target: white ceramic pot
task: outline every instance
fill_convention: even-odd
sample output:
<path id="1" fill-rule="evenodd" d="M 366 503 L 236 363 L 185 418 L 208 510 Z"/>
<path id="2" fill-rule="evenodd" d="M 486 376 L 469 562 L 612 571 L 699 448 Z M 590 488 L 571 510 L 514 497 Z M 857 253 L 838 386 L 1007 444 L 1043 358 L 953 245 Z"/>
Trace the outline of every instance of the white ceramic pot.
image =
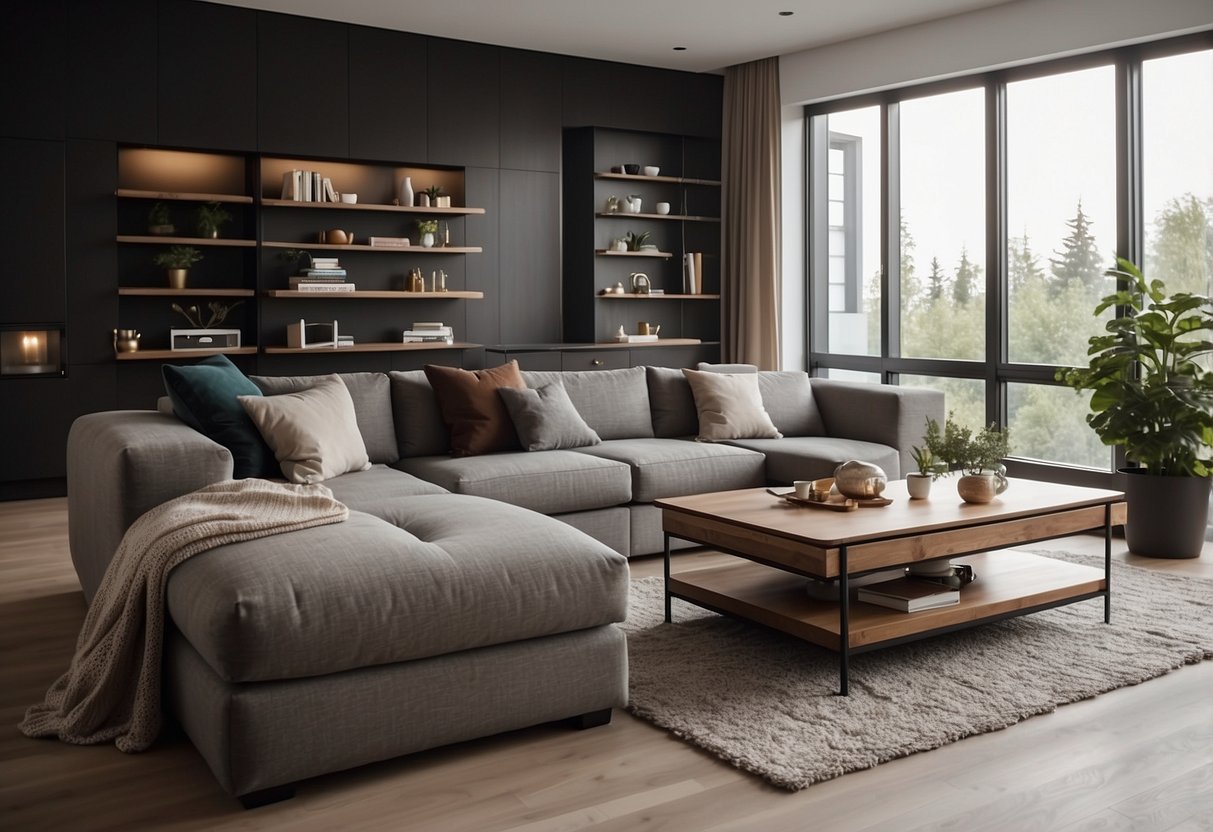
<path id="1" fill-rule="evenodd" d="M 919 473 L 911 473 L 906 476 L 907 484 L 907 489 L 911 499 L 927 499 L 930 493 L 932 481 L 931 475 Z"/>
<path id="2" fill-rule="evenodd" d="M 435 238 L 433 233 L 427 232 L 422 235 L 421 244 L 423 247 L 430 248 L 434 246 Z"/>

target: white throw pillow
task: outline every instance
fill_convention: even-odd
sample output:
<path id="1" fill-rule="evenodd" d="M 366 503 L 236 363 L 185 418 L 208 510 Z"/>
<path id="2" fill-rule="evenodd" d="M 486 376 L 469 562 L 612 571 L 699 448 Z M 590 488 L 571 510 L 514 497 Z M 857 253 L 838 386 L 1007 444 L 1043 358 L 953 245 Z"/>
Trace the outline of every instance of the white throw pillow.
<path id="1" fill-rule="evenodd" d="M 781 434 L 772 422 L 763 405 L 757 373 L 734 374 L 698 371 L 684 368 L 683 372 L 690 384 L 698 413 L 700 441 L 715 441 L 751 438 L 782 438 Z"/>
<path id="2" fill-rule="evenodd" d="M 320 378 L 314 386 L 296 392 L 270 396 L 238 396 L 239 401 L 274 453 L 286 478 L 293 483 L 314 484 L 348 472 L 366 470 L 370 465 L 365 445 L 358 428 L 352 399 L 341 377 L 334 374 Z"/>

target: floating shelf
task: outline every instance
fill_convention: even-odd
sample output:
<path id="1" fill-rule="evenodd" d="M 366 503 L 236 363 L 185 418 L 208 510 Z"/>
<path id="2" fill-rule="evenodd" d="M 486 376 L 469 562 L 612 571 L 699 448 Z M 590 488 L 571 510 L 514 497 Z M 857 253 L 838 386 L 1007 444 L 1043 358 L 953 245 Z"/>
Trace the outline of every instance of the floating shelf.
<path id="1" fill-rule="evenodd" d="M 640 174 L 625 174 L 605 172 L 594 172 L 595 178 L 654 182 L 673 183 L 719 187 L 722 181 L 687 177 L 661 176 L 648 176 Z"/>
<path id="2" fill-rule="evenodd" d="M 214 289 L 198 288 L 175 289 L 170 288 L 136 287 L 119 287 L 118 292 L 119 296 L 155 296 L 172 297 L 176 296 L 191 297 L 251 297 L 255 295 L 254 291 L 249 289 L 219 288 Z"/>
<path id="3" fill-rule="evenodd" d="M 161 245 L 184 245 L 226 247 L 254 247 L 258 244 L 255 240 L 226 238 L 204 238 L 148 235 L 117 235 L 116 240 L 120 243 L 131 243 Z"/>
<path id="4" fill-rule="evenodd" d="M 263 241 L 262 246 L 269 248 L 289 248 L 315 250 L 328 250 L 339 251 L 343 250 L 370 251 L 397 254 L 453 254 L 482 253 L 482 247 L 453 246 L 428 248 L 419 245 L 401 246 L 373 246 L 365 244 L 325 244 L 301 242 Z"/>
<path id="5" fill-rule="evenodd" d="M 432 350 L 461 350 L 479 348 L 480 344 L 457 342 L 453 344 L 380 342 L 369 342 L 367 343 L 357 343 L 350 346 L 333 348 L 332 347 L 296 348 L 280 346 L 267 347 L 262 351 L 267 354 L 318 354 L 373 352 L 421 351 Z"/>
<path id="6" fill-rule="evenodd" d="M 721 221 L 719 217 L 670 214 L 614 212 L 600 212 L 595 215 L 600 218 L 625 219 L 652 219 L 719 223 Z"/>
<path id="7" fill-rule="evenodd" d="M 627 348 L 673 346 L 689 346 L 700 345 L 706 343 L 696 338 L 672 338 L 660 338 L 656 341 L 634 342 L 622 342 L 612 341 L 600 342 L 595 346 L 602 347 Z"/>
<path id="8" fill-rule="evenodd" d="M 118 197 L 161 200 L 166 201 L 199 201 L 242 204 L 252 204 L 255 200 L 250 196 L 216 193 L 168 192 L 120 188 L 115 192 Z"/>
<path id="9" fill-rule="evenodd" d="M 721 295 L 712 293 L 684 294 L 664 293 L 656 294 L 650 293 L 646 294 L 634 293 L 611 293 L 601 293 L 597 296 L 601 299 L 642 300 L 719 300 Z"/>
<path id="10" fill-rule="evenodd" d="M 601 256 L 645 257 L 666 258 L 670 258 L 674 255 L 670 252 L 654 251 L 613 251 L 597 249 L 594 254 Z"/>
<path id="11" fill-rule="evenodd" d="M 188 351 L 163 349 L 147 350 L 139 350 L 135 352 L 121 352 L 115 353 L 116 359 L 120 361 L 149 360 L 188 359 L 218 354 L 235 355 L 252 355 L 257 353 L 257 346 L 243 346 L 239 347 L 189 350 Z"/>
<path id="12" fill-rule="evenodd" d="M 269 207 L 279 207 L 368 211 L 445 215 L 481 215 L 485 213 L 485 208 L 467 207 L 438 207 L 404 206 L 367 203 L 310 202 L 276 199 L 261 199 L 261 205 Z"/>
<path id="13" fill-rule="evenodd" d="M 317 299 L 362 298 L 410 300 L 414 299 L 483 299 L 485 293 L 478 291 L 415 292 L 384 290 L 357 290 L 346 292 L 322 292 L 278 289 L 279 290 L 267 290 L 264 295 L 271 298 L 292 298 Z"/>

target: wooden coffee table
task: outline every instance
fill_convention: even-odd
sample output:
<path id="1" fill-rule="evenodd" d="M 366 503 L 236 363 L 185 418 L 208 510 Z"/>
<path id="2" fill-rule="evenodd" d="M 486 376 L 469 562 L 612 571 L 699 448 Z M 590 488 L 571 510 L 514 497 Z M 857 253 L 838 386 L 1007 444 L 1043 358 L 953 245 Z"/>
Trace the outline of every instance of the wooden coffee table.
<path id="1" fill-rule="evenodd" d="M 1126 510 L 1123 493 L 1011 478 L 1009 489 L 991 504 L 963 504 L 950 481 L 936 482 L 929 500 L 909 500 L 904 481 L 890 482 L 884 494 L 893 499 L 892 505 L 841 513 L 794 505 L 759 488 L 664 499 L 654 502 L 662 510 L 665 539 L 665 620 L 671 621 L 671 599 L 677 597 L 708 609 L 765 625 L 839 653 L 840 694 L 847 695 L 850 655 L 997 620 L 1103 596 L 1105 623 L 1111 620 L 1111 527 L 1125 522 Z M 961 558 L 973 565 L 978 579 L 964 588 L 958 605 L 906 614 L 848 599 L 849 581 L 862 574 L 942 557 Z M 1021 552 L 995 550 L 1092 531 L 1102 531 L 1105 537 L 1105 561 L 1103 570 Z M 670 573 L 670 540 L 676 536 L 736 556 L 726 564 Z M 841 601 L 815 601 L 807 596 L 804 577 L 838 581 Z"/>

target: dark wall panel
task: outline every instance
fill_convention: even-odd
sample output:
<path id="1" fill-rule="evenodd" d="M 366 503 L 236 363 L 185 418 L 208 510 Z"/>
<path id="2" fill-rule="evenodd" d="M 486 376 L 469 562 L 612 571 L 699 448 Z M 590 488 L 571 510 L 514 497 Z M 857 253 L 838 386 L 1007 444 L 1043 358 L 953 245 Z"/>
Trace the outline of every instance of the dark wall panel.
<path id="1" fill-rule="evenodd" d="M 599 126 L 613 126 L 613 112 L 616 98 L 620 96 L 622 90 L 610 70 L 616 65 L 605 62 L 566 57 L 562 59 L 562 119 L 564 127 Z"/>
<path id="2" fill-rule="evenodd" d="M 70 372 L 74 373 L 78 364 L 108 364 L 113 362 L 112 328 L 131 326 L 118 318 L 116 255 L 116 203 L 112 196 L 117 185 L 116 148 L 113 142 L 72 140 L 67 143 L 66 152 L 67 183 L 65 190 L 66 217 L 65 250 L 68 282 L 66 331 L 68 339 L 67 356 Z"/>
<path id="3" fill-rule="evenodd" d="M 503 207 L 500 220 L 500 253 L 499 260 L 501 291 L 500 318 L 501 338 L 504 343 L 561 341 L 560 270 L 560 179 L 559 174 L 501 170 L 501 203 Z"/>
<path id="4" fill-rule="evenodd" d="M 257 148 L 257 32 L 255 11 L 228 6 L 184 0 L 161 0 L 159 19 L 159 50 L 158 95 L 159 143 L 171 146 L 252 151 Z"/>
<path id="5" fill-rule="evenodd" d="M 16 25 L 20 34 L 5 39 L 4 48 L 0 50 L 0 78 L 7 79 L 0 87 L 0 110 L 5 135 L 31 138 L 62 139 L 65 134 L 65 117 L 64 104 L 66 73 L 66 44 L 63 36 L 66 26 L 66 14 L 63 0 L 17 0 L 6 7 L 6 25 Z"/>
<path id="6" fill-rule="evenodd" d="M 353 25 L 349 30 L 350 56 L 349 101 L 349 129 L 350 157 L 408 162 L 423 162 L 427 157 L 427 114 L 425 105 L 427 84 L 427 38 L 416 35 Z"/>
<path id="7" fill-rule="evenodd" d="M 348 25 L 328 21 L 262 12 L 258 14 L 258 127 L 259 147 L 263 152 L 341 157 L 349 154 L 348 51 Z"/>
<path id="8" fill-rule="evenodd" d="M 493 46 L 430 38 L 427 52 L 428 68 L 427 97 L 428 163 L 465 166 L 498 167 L 500 158 L 499 147 L 500 119 L 500 49 Z"/>
<path id="9" fill-rule="evenodd" d="M 486 214 L 468 216 L 465 221 L 466 239 L 471 243 L 483 247 L 483 253 L 466 255 L 466 289 L 484 292 L 484 300 L 468 302 L 466 339 L 475 343 L 492 344 L 501 343 L 500 308 L 503 291 L 498 260 L 500 251 L 500 178 L 498 169 L 468 168 L 465 173 L 465 182 L 468 204 L 486 209 Z"/>
<path id="10" fill-rule="evenodd" d="M 504 49 L 501 54 L 501 104 L 500 167 L 513 169 L 556 172 L 560 171 L 562 114 L 561 109 L 561 59 L 553 55 Z"/>
<path id="11" fill-rule="evenodd" d="M 0 180 L 6 184 L 9 194 L 18 197 L 0 200 L 0 223 L 8 239 L 15 244 L 8 246 L 6 259 L 11 261 L 3 271 L 0 295 L 0 323 L 60 322 L 64 320 L 66 299 L 65 270 L 63 250 L 64 228 L 64 142 L 15 139 L 0 139 Z"/>
<path id="12" fill-rule="evenodd" d="M 90 2 L 86 0 L 68 0 L 67 79 L 67 134 L 73 137 L 106 139 L 140 143 L 155 143 L 157 139 L 157 6 L 155 0 L 126 0 L 122 2 Z"/>

